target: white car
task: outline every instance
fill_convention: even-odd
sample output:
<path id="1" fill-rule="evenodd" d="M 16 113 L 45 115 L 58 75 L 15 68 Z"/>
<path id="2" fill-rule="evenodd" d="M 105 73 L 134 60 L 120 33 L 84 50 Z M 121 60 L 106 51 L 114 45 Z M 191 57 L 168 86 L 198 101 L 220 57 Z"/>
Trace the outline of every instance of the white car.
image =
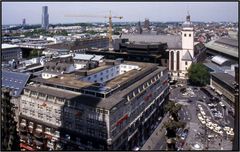
<path id="1" fill-rule="evenodd" d="M 217 111 L 217 109 L 215 108 L 209 110 L 213 111 Z"/>
<path id="2" fill-rule="evenodd" d="M 218 103 L 222 106 L 226 106 L 222 103 L 224 102 L 220 102 Z"/>
<path id="3" fill-rule="evenodd" d="M 134 146 L 133 151 L 139 151 L 141 149 L 139 147 L 135 147 Z"/>

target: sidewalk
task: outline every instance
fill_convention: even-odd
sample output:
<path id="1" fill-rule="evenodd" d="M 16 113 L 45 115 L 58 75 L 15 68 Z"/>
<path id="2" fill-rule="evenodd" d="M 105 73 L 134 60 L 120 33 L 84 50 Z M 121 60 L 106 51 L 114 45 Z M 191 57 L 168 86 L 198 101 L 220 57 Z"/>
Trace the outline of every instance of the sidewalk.
<path id="1" fill-rule="evenodd" d="M 167 113 L 158 126 L 154 131 L 152 134 L 145 143 L 141 149 L 142 150 L 165 150 L 160 148 L 163 148 L 163 145 L 166 145 L 165 140 L 165 129 L 162 129 L 163 124 L 168 120 L 169 120 L 169 114 Z"/>

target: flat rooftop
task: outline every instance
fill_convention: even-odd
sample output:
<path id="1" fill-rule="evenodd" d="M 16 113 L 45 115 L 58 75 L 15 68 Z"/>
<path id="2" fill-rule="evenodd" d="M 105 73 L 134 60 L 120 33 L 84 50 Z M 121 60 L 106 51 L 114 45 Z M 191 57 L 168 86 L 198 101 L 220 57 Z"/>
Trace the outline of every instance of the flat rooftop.
<path id="1" fill-rule="evenodd" d="M 19 48 L 19 46 L 18 45 L 6 44 L 2 44 L 2 49 L 8 49 L 15 48 Z"/>
<path id="2" fill-rule="evenodd" d="M 216 51 L 221 53 L 229 55 L 233 57 L 238 58 L 238 46 L 237 41 L 233 39 L 222 38 L 218 40 L 214 40 L 209 42 L 205 44 L 205 47 Z"/>
<path id="3" fill-rule="evenodd" d="M 28 85 L 24 88 L 31 90 L 31 91 L 35 91 L 41 93 L 50 95 L 59 97 L 60 98 L 67 99 L 71 99 L 80 95 L 80 93 L 71 92 L 66 90 L 63 90 L 47 86 L 38 84 L 34 84 L 32 85 Z"/>
<path id="4" fill-rule="evenodd" d="M 28 85 L 26 88 L 35 91 L 36 91 L 66 99 L 69 99 L 73 105 L 81 104 L 108 109 L 110 109 L 118 103 L 124 99 L 127 94 L 135 89 L 157 74 L 166 69 L 165 67 L 159 67 L 155 64 L 149 63 L 136 62 L 124 61 L 123 65 L 124 64 L 138 65 L 142 70 L 131 70 L 120 75 L 108 81 L 103 86 L 109 89 L 107 90 L 111 90 L 111 95 L 104 98 L 98 97 L 91 95 L 86 94 L 80 91 L 76 92 L 77 91 L 73 89 L 80 89 L 78 90 L 87 89 L 92 89 L 99 87 L 98 83 L 93 83 L 79 80 L 82 77 L 86 77 L 75 73 L 67 74 L 63 74 L 57 77 L 48 79 L 43 79 L 39 77 L 31 80 L 40 83 L 35 86 Z M 97 68 L 93 71 L 89 70 L 89 71 L 94 72 L 101 70 L 106 67 L 102 66 L 102 67 Z M 70 90 L 64 89 L 64 87 L 74 88 Z M 112 65 L 106 65 L 111 67 Z M 57 88 L 56 86 L 62 86 Z M 114 59 L 110 61 L 115 61 Z"/>
<path id="5" fill-rule="evenodd" d="M 91 75 L 114 66 L 115 65 L 109 65 L 105 64 L 101 66 L 90 70 L 79 70 L 76 72 L 69 74 L 63 74 L 57 77 L 54 77 L 49 79 L 45 79 L 38 77 L 39 78 L 34 78 L 33 80 L 38 82 L 47 83 L 51 84 L 64 86 L 79 89 L 89 87 L 96 87 L 96 84 L 94 83 L 89 82 L 85 81 L 82 81 L 79 79 L 87 76 L 83 76 L 76 73 L 79 72 L 87 72 L 87 75 Z M 138 65 L 142 70 L 141 71 L 135 70 L 130 70 L 130 71 L 125 73 L 118 76 L 113 79 L 106 82 L 106 87 L 111 88 L 116 85 L 121 84 L 130 78 L 139 73 L 143 73 L 144 69 L 147 68 L 152 67 L 156 67 L 156 65 L 151 63 L 144 63 L 138 62 L 124 61 L 124 64 Z M 114 62 L 116 60 L 106 60 Z"/>
<path id="6" fill-rule="evenodd" d="M 224 72 L 220 73 L 212 73 L 210 74 L 223 82 L 229 86 L 234 89 L 235 78 L 233 76 L 226 73 L 222 73 Z"/>

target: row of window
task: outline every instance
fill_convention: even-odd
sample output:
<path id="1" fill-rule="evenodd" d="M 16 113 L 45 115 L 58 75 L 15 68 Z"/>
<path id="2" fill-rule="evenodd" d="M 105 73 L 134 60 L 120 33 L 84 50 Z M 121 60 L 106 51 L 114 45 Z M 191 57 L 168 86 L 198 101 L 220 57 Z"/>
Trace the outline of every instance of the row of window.
<path id="1" fill-rule="evenodd" d="M 30 95 L 33 97 L 39 97 L 41 99 L 45 99 L 46 97 L 46 100 L 50 101 L 54 101 L 56 98 L 56 101 L 60 102 L 64 102 L 64 99 L 60 98 L 45 94 L 36 92 L 37 91 L 31 91 Z M 28 95 L 29 92 L 30 91 L 25 89 L 25 91 Z"/>
<path id="2" fill-rule="evenodd" d="M 103 132 L 96 130 L 92 128 L 87 128 L 87 134 L 91 135 L 92 136 L 99 136 L 101 138 L 106 138 L 107 136 L 107 134 Z"/>
<path id="3" fill-rule="evenodd" d="M 155 76 L 150 80 L 147 81 L 149 82 L 146 82 L 141 86 L 137 88 L 138 89 L 134 91 L 127 96 L 127 100 L 130 101 L 131 99 L 139 94 L 144 90 L 152 85 L 158 80 L 160 79 L 161 75 L 162 74 L 158 74 Z"/>
<path id="4" fill-rule="evenodd" d="M 47 127 L 45 127 L 45 131 L 46 133 L 50 133 L 58 137 L 60 137 L 60 132 L 59 131 L 55 131 L 54 129 Z M 42 131 L 43 130 L 43 126 L 42 125 L 36 124 L 36 128 L 35 129 Z M 29 128 L 34 128 L 34 123 L 33 122 L 29 122 L 28 125 Z M 26 124 L 27 126 L 27 123 L 25 119 L 22 119 L 21 122 L 21 124 Z"/>

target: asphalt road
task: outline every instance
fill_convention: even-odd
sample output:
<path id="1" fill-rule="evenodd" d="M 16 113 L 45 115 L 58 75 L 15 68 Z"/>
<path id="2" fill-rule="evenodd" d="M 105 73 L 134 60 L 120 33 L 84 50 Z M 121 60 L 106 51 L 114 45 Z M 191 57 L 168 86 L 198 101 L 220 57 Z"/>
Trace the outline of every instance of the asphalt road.
<path id="1" fill-rule="evenodd" d="M 190 127 L 189 134 L 187 138 L 186 143 L 184 146 L 185 150 L 189 150 L 189 145 L 196 140 L 200 142 L 201 142 L 205 143 L 204 136 L 201 138 L 197 137 L 197 140 L 196 138 L 196 134 L 201 132 L 202 136 L 205 133 L 204 128 L 199 121 L 197 117 L 197 104 L 201 104 L 207 116 L 212 118 L 214 120 L 213 114 L 211 113 L 210 109 L 207 104 L 210 100 L 210 99 L 205 93 L 200 90 L 200 88 L 194 89 L 190 86 L 184 86 L 185 87 L 192 88 L 193 92 L 194 92 L 194 96 L 183 96 L 180 90 L 182 87 L 177 87 L 173 89 L 170 89 L 170 94 L 169 98 L 174 101 L 178 103 L 183 105 L 181 110 L 178 113 L 180 120 L 186 122 L 188 127 Z M 166 150 L 165 130 L 161 129 L 161 127 L 164 121 L 168 119 L 168 117 L 165 117 L 163 121 L 158 126 L 146 142 L 141 149 L 142 150 Z M 224 119 L 228 126 L 233 127 L 234 122 L 234 118 L 231 115 L 224 113 Z M 232 145 L 230 145 L 228 140 L 226 140 L 224 144 L 225 150 L 228 146 L 227 150 Z M 218 103 L 217 108 L 217 110 L 221 112 L 222 112 L 222 108 Z M 211 148 L 216 150 L 217 150 L 216 145 L 215 148 L 213 147 Z M 213 92 L 212 93 L 212 94 L 217 96 L 217 94 Z M 204 102 L 202 102 L 198 100 L 202 100 Z M 191 102 L 187 101 L 191 100 Z"/>
<path id="2" fill-rule="evenodd" d="M 187 96 L 183 96 L 181 92 L 180 91 L 180 87 L 172 89 L 171 90 L 170 99 L 179 103 L 183 105 L 182 110 L 179 111 L 179 116 L 181 120 L 187 123 L 187 124 L 190 128 L 189 134 L 186 141 L 187 144 L 183 146 L 185 150 L 189 150 L 190 144 L 191 144 L 196 141 L 203 143 L 204 148 L 206 146 L 205 142 L 205 138 L 206 134 L 204 137 L 205 131 L 204 126 L 200 123 L 197 117 L 197 112 L 196 110 L 197 104 L 201 104 L 206 114 L 206 116 L 210 117 L 214 121 L 215 119 L 207 103 L 211 103 L 210 99 L 204 92 L 199 89 L 192 89 L 195 95 L 194 97 Z M 221 147 L 217 146 L 220 142 L 215 139 L 212 140 L 208 142 L 211 142 L 209 148 L 212 149 L 216 150 L 221 148 L 226 149 L 231 149 L 231 143 L 230 141 L 226 139 L 222 139 Z M 231 115 L 227 114 L 226 115 L 226 110 L 224 111 L 220 104 L 217 104 L 217 110 L 221 112 L 224 112 L 224 119 L 223 119 L 217 122 L 222 125 L 224 120 L 228 126 L 233 127 L 234 119 Z M 197 132 L 198 133 L 202 133 L 202 137 L 196 137 Z M 210 131 L 209 131 L 208 130 L 207 135 L 214 133 Z M 213 92 L 211 93 L 217 97 L 216 93 Z M 188 102 L 189 98 L 192 102 Z M 221 137 L 216 137 L 219 138 L 223 138 Z M 202 100 L 202 102 L 200 101 L 198 100 Z"/>

